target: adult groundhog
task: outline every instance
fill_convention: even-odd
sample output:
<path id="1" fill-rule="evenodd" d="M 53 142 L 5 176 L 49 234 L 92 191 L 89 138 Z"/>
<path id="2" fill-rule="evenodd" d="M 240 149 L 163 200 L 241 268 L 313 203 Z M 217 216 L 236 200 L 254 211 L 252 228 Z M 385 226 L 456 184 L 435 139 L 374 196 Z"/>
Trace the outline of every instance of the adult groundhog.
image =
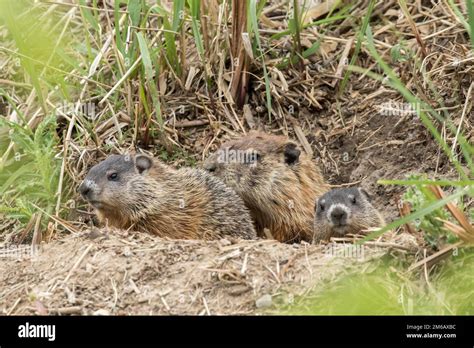
<path id="1" fill-rule="evenodd" d="M 256 224 L 257 235 L 264 236 L 264 228 L 268 228 L 274 238 L 282 242 L 296 242 L 304 240 L 309 242 L 313 241 L 314 199 L 320 196 L 329 189 L 315 163 L 301 151 L 298 145 L 284 136 L 270 135 L 262 132 L 254 131 L 247 135 L 223 144 L 218 151 L 209 157 L 204 164 L 204 168 L 224 181 L 228 186 L 232 187 L 243 200 L 249 209 Z"/>
<path id="2" fill-rule="evenodd" d="M 381 227 L 385 225 L 384 218 L 370 202 L 370 197 L 365 190 L 358 188 L 344 188 L 342 189 L 335 189 L 328 192 L 319 198 L 316 203 L 315 210 L 316 210 L 314 223 L 315 237 L 315 241 L 324 240 L 328 240 L 332 236 L 341 237 L 349 233 L 354 234 L 360 233 L 363 230 L 373 227 Z"/>
<path id="3" fill-rule="evenodd" d="M 112 155 L 92 168 L 79 188 L 80 193 L 95 209 L 100 221 L 114 227 L 154 233 L 160 236 L 178 239 L 203 239 L 208 240 L 231 236 L 249 239 L 256 239 L 256 233 L 248 210 L 238 195 L 219 180 L 202 170 L 188 168 L 174 169 L 146 155 Z"/>

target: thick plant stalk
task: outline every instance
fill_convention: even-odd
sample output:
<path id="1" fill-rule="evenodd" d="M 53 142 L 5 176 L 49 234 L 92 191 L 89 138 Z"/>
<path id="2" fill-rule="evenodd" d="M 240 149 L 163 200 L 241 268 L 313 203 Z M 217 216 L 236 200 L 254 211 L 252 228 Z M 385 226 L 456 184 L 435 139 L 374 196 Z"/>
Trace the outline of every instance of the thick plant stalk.
<path id="1" fill-rule="evenodd" d="M 249 80 L 248 67 L 249 60 L 244 48 L 242 35 L 247 25 L 247 1 L 232 1 L 232 14 L 233 18 L 232 25 L 231 51 L 232 55 L 233 73 L 233 78 L 231 84 L 231 94 L 238 108 L 242 108 L 245 102 L 245 98 L 247 94 Z"/>

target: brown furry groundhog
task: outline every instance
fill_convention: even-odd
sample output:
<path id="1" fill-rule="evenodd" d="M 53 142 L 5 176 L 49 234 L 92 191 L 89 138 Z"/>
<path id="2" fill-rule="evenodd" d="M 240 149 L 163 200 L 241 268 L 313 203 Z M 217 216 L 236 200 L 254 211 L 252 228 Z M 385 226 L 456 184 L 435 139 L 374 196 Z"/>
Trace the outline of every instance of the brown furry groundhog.
<path id="1" fill-rule="evenodd" d="M 256 233 L 248 210 L 238 195 L 219 180 L 203 170 L 187 168 L 174 169 L 146 155 L 112 155 L 92 168 L 79 188 L 79 192 L 95 209 L 100 221 L 114 227 L 152 233 L 159 236 L 177 239 L 217 239 L 228 236 L 252 239 L 256 238 Z"/>
<path id="2" fill-rule="evenodd" d="M 262 132 L 254 131 L 247 135 L 223 144 L 218 151 L 209 157 L 204 164 L 204 168 L 224 181 L 228 186 L 232 187 L 243 200 L 249 209 L 256 224 L 257 235 L 264 236 L 264 228 L 268 228 L 274 238 L 282 242 L 297 242 L 303 240 L 310 242 L 313 240 L 314 200 L 329 189 L 315 163 L 307 155 L 302 152 L 296 143 L 283 136 L 270 135 Z"/>
<path id="3" fill-rule="evenodd" d="M 315 210 L 314 230 L 315 232 L 315 241 L 327 240 L 331 237 L 341 237 L 347 234 L 356 234 L 369 228 L 377 227 L 381 227 L 385 225 L 385 220 L 375 207 L 370 203 L 370 197 L 364 189 L 354 187 L 354 188 L 335 189 L 328 192 L 319 198 L 316 203 Z"/>

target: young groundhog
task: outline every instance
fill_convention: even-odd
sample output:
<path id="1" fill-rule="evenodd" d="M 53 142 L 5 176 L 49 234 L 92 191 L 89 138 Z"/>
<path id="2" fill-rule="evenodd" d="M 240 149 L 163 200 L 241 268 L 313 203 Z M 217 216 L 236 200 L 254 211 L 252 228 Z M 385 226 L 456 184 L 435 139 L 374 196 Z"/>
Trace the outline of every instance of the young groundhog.
<path id="1" fill-rule="evenodd" d="M 159 236 L 177 239 L 202 239 L 206 240 L 217 239 L 229 236 L 251 239 L 256 238 L 256 233 L 248 210 L 238 195 L 218 179 L 201 170 L 188 168 L 174 169 L 145 155 L 130 156 L 126 155 L 112 155 L 92 168 L 79 188 L 79 192 L 95 209 L 100 221 L 114 227 L 152 233 Z"/>
<path id="2" fill-rule="evenodd" d="M 341 237 L 347 234 L 355 234 L 359 233 L 363 230 L 373 227 L 382 227 L 385 223 L 384 219 L 378 211 L 373 206 L 370 202 L 370 198 L 366 191 L 360 188 L 345 188 L 341 189 L 335 189 L 328 192 L 319 198 L 316 203 L 315 210 L 316 210 L 314 223 L 315 241 L 326 240 L 334 236 Z"/>
<path id="3" fill-rule="evenodd" d="M 276 240 L 283 242 L 296 242 L 304 240 L 309 242 L 313 241 L 314 199 L 320 196 L 329 189 L 315 163 L 301 151 L 297 144 L 291 141 L 287 137 L 271 135 L 261 132 L 253 131 L 247 135 L 235 140 L 230 141 L 222 145 L 217 152 L 210 156 L 204 163 L 204 168 L 224 181 L 224 183 L 233 188 L 242 199 L 250 210 L 259 236 L 264 236 L 264 228 L 268 229 Z"/>

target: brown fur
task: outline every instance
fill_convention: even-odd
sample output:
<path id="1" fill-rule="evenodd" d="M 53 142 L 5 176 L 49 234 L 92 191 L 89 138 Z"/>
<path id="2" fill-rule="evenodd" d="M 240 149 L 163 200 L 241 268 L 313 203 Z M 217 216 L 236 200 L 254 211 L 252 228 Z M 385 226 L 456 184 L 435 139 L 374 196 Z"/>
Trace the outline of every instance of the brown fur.
<path id="1" fill-rule="evenodd" d="M 296 144 L 284 136 L 270 135 L 262 132 L 252 131 L 248 135 L 223 144 L 217 152 L 209 157 L 203 167 L 220 178 L 240 195 L 249 209 L 255 222 L 258 236 L 264 236 L 264 228 L 268 228 L 274 238 L 282 242 L 312 241 L 313 237 L 314 205 L 314 200 L 329 189 L 316 165 Z M 238 150 L 248 155 L 247 158 L 257 157 L 244 163 L 238 159 L 228 157 L 223 159 L 223 154 Z"/>
<path id="2" fill-rule="evenodd" d="M 221 182 L 204 171 L 190 168 L 175 169 L 143 155 L 129 157 L 113 155 L 92 168 L 79 189 L 84 198 L 90 202 L 95 208 L 99 219 L 102 223 L 119 228 L 153 233 L 159 236 L 177 239 L 203 239 L 208 240 L 231 236 L 249 239 L 257 237 L 248 211 L 236 193 Z M 119 175 L 115 181 L 108 179 L 112 172 Z"/>

